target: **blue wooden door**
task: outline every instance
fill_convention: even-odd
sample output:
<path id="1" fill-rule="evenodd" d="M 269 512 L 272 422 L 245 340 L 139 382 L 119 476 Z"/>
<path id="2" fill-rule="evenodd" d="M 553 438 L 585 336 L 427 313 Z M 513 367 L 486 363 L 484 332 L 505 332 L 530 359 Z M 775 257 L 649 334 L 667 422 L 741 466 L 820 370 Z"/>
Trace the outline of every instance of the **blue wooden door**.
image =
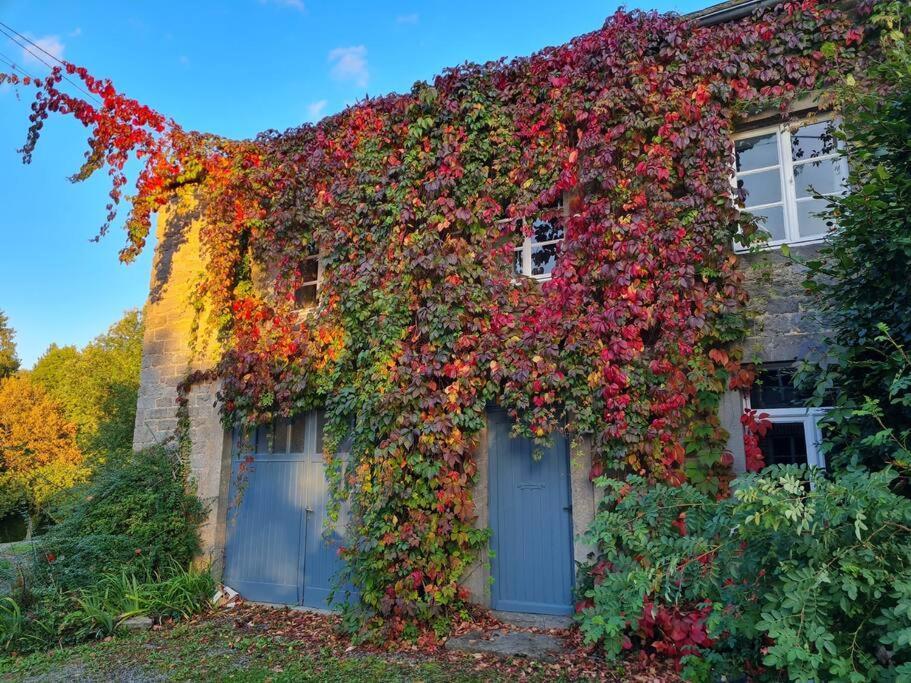
<path id="1" fill-rule="evenodd" d="M 533 458 L 531 440 L 510 438 L 511 424 L 505 412 L 493 411 L 488 414 L 489 492 L 490 525 L 492 532 L 492 607 L 497 610 L 556 615 L 570 614 L 573 610 L 572 593 L 574 575 L 572 537 L 572 517 L 567 443 L 561 435 L 554 435 L 553 446 L 545 451 L 539 461 Z"/>
<path id="2" fill-rule="evenodd" d="M 224 582 L 248 600 L 326 608 L 334 576 L 341 567 L 337 549 L 342 539 L 337 531 L 326 533 L 324 527 L 329 499 L 322 455 L 322 415 L 313 411 L 300 416 L 292 423 L 282 422 L 258 429 L 249 444 L 238 445 L 234 459 L 227 524 Z"/>

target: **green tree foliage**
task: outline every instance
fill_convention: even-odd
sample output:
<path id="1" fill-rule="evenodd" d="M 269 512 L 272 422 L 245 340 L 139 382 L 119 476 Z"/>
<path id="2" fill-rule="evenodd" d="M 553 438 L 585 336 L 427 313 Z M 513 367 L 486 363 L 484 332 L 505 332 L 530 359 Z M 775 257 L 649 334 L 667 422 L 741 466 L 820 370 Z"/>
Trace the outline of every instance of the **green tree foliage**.
<path id="1" fill-rule="evenodd" d="M 15 339 L 15 331 L 9 325 L 7 316 L 0 309 L 0 380 L 9 376 L 19 369 L 20 362 L 16 352 Z"/>
<path id="2" fill-rule="evenodd" d="M 843 117 L 840 134 L 850 166 L 850 192 L 832 201 L 827 215 L 839 226 L 821 250 L 819 259 L 808 263 L 807 287 L 815 294 L 832 332 L 827 355 L 817 367 L 805 366 L 803 380 L 816 382 L 816 404 L 836 404 L 826 421 L 830 465 L 858 462 L 877 468 L 888 462 L 907 472 L 909 463 L 896 462 L 890 443 L 873 444 L 860 438 L 880 432 L 882 424 L 898 427 L 911 424 L 911 400 L 895 400 L 895 384 L 902 381 L 902 359 L 897 347 L 911 348 L 911 138 L 911 55 L 905 34 L 911 18 L 911 7 L 903 2 L 880 6 L 874 19 L 882 33 L 884 57 L 859 81 L 849 77 L 839 96 Z M 860 408 L 871 400 L 878 405 L 879 418 Z M 880 325 L 888 327 L 888 335 L 881 334 Z"/>
<path id="3" fill-rule="evenodd" d="M 718 501 L 686 483 L 678 488 L 631 477 L 625 482 L 606 480 L 607 493 L 588 538 L 600 555 L 581 588 L 583 600 L 579 620 L 586 639 L 603 643 L 609 657 L 635 646 L 663 655 L 683 658 L 690 678 L 713 680 L 723 673 L 753 672 L 755 679 L 778 679 L 781 671 L 792 680 L 842 681 L 909 680 L 911 666 L 911 502 L 890 491 L 895 473 L 888 469 L 873 473 L 855 468 L 827 479 L 820 470 L 776 466 L 735 480 L 733 497 Z"/>
<path id="4" fill-rule="evenodd" d="M 66 418 L 60 408 L 46 392 L 25 373 L 0 380 L 0 507 L 5 513 L 20 507 L 24 511 L 28 524 L 26 539 L 30 538 L 34 526 L 53 499 L 59 494 L 85 479 L 87 471 L 83 463 L 83 456 L 76 443 L 75 428 Z"/>
<path id="5" fill-rule="evenodd" d="M 167 578 L 175 567 L 187 567 L 199 548 L 198 527 L 205 517 L 204 506 L 186 486 L 187 472 L 179 457 L 169 449 L 158 447 L 111 460 L 98 471 L 87 486 L 71 498 L 69 509 L 64 511 L 63 520 L 42 537 L 38 575 L 51 577 L 53 585 L 64 590 L 92 585 L 100 573 L 125 571 Z"/>
<path id="6" fill-rule="evenodd" d="M 80 350 L 72 346 L 51 345 L 32 370 L 32 375 L 62 407 L 68 420 L 76 425 L 78 443 L 91 463 L 113 455 L 123 455 L 131 450 L 140 372 L 143 326 L 141 313 L 134 310 L 128 312 L 106 332 Z"/>

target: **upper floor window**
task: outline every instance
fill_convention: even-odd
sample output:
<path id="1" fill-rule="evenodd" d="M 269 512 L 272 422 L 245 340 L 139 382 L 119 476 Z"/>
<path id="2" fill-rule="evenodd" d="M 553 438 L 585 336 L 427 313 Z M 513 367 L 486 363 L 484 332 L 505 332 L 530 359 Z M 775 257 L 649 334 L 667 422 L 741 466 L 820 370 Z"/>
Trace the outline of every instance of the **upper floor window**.
<path id="1" fill-rule="evenodd" d="M 316 304 L 318 291 L 322 273 L 321 261 L 318 249 L 314 245 L 302 260 L 300 266 L 301 284 L 295 291 L 295 304 L 298 309 L 307 308 Z"/>
<path id="2" fill-rule="evenodd" d="M 769 245 L 804 243 L 821 240 L 829 230 L 824 219 L 816 215 L 826 207 L 826 200 L 814 198 L 814 191 L 827 197 L 839 194 L 845 190 L 847 173 L 845 159 L 839 155 L 839 144 L 833 135 L 835 124 L 833 120 L 808 120 L 795 125 L 777 125 L 738 134 L 734 138 L 737 189 L 743 194 L 743 208 L 758 218 L 761 228 L 769 234 Z"/>
<path id="3" fill-rule="evenodd" d="M 543 212 L 542 216 L 533 221 L 531 235 L 526 235 L 524 228 L 526 224 L 523 218 L 515 221 L 516 232 L 522 239 L 521 244 L 514 247 L 513 269 L 515 274 L 534 278 L 540 281 L 550 280 L 559 257 L 560 243 L 564 240 L 563 213 L 563 202 Z"/>

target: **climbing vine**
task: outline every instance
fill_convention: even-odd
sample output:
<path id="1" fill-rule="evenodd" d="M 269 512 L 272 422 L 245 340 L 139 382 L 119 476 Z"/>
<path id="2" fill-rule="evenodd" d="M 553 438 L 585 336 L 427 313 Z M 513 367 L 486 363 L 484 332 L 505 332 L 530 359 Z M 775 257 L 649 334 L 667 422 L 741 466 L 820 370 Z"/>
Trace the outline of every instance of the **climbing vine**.
<path id="1" fill-rule="evenodd" d="M 752 17 L 712 27 L 667 14 L 617 12 L 601 29 L 527 58 L 458 67 L 403 94 L 366 100 L 316 124 L 240 142 L 189 132 L 71 64 L 34 83 L 6 73 L 0 80 L 37 90 L 24 157 L 28 161 L 49 112 L 72 114 L 90 130 L 89 152 L 76 180 L 106 168 L 113 178 L 107 227 L 122 197 L 125 162 L 133 155 L 143 163 L 127 219 L 126 261 L 142 251 L 156 211 L 191 203 L 202 213 L 201 241 L 207 269 L 196 293 L 218 326 L 223 352 L 217 368 L 226 420 L 246 428 L 321 405 L 327 409 L 328 458 L 345 435 L 353 440 L 349 464 L 330 468 L 338 494 L 349 496 L 353 510 L 346 564 L 367 613 L 398 633 L 418 621 L 442 626 L 467 596 L 459 583 L 487 537 L 474 524 L 475 453 L 487 406 L 497 404 L 514 416 L 517 432 L 544 442 L 558 429 L 592 446 L 593 476 L 628 471 L 673 484 L 689 480 L 709 492 L 724 493 L 731 472 L 717 410 L 722 391 L 750 385 L 734 345 L 745 334 L 745 295 L 732 242 L 750 242 L 757 227 L 732 201 L 730 136 L 736 123 L 757 111 L 788 110 L 793 102 L 862 64 L 868 53 L 864 26 L 869 7 L 803 0 L 761 10 Z M 542 283 L 514 275 L 514 250 L 538 219 L 560 221 L 565 236 L 552 280 Z M 318 252 L 322 263 L 318 304 L 301 312 L 294 295 L 306 280 L 302 258 Z M 102 104 L 65 94 L 63 75 L 77 76 Z"/>

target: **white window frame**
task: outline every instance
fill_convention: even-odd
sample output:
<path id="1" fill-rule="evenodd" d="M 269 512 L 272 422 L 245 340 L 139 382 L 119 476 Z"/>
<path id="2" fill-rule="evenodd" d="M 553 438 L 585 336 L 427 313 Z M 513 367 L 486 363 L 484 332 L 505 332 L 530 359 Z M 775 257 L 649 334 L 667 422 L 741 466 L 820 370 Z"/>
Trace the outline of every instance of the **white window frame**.
<path id="1" fill-rule="evenodd" d="M 813 201 L 811 197 L 798 198 L 796 194 L 796 184 L 793 167 L 809 163 L 837 159 L 844 179 L 848 176 L 847 162 L 844 156 L 839 156 L 842 145 L 841 141 L 837 142 L 835 150 L 831 153 L 794 162 L 792 156 L 791 129 L 823 122 L 832 121 L 837 128 L 839 121 L 833 116 L 809 116 L 790 123 L 776 124 L 737 133 L 732 136 L 732 166 L 734 173 L 732 180 L 735 200 L 740 208 L 737 193 L 737 181 L 742 177 L 778 169 L 781 186 L 781 201 L 755 205 L 741 210 L 752 212 L 781 205 L 783 209 L 783 218 L 786 238 L 777 240 L 769 240 L 763 244 L 761 248 L 773 248 L 782 245 L 803 245 L 823 243 L 828 232 L 806 237 L 799 236 L 798 202 Z M 736 168 L 736 142 L 742 140 L 770 134 L 775 133 L 778 153 L 778 164 L 741 172 Z M 749 251 L 748 247 L 737 244 L 734 251 L 741 252 Z M 842 195 L 845 190 L 840 192 L 826 193 L 827 197 Z M 760 230 L 765 228 L 760 224 Z"/>
<path id="2" fill-rule="evenodd" d="M 819 424 L 820 419 L 828 412 L 829 408 L 823 407 L 795 407 L 791 408 L 755 408 L 757 415 L 767 415 L 767 420 L 773 424 L 780 423 L 788 424 L 799 423 L 803 424 L 808 466 L 826 469 L 825 460 L 820 448 L 822 441 L 822 436 Z M 744 411 L 751 410 L 751 403 L 749 395 L 745 394 L 743 398 Z"/>
<path id="3" fill-rule="evenodd" d="M 565 241 L 565 224 L 564 228 L 564 237 L 557 239 L 538 242 L 533 239 L 533 235 L 525 235 L 525 229 L 527 224 L 525 218 L 503 219 L 496 222 L 505 226 L 514 226 L 519 229 L 524 238 L 522 244 L 513 248 L 513 259 L 516 253 L 521 253 L 522 273 L 512 273 L 516 276 L 528 277 L 542 283 L 551 280 L 553 276 L 549 273 L 538 275 L 533 274 L 532 254 L 533 248 L 557 244 Z M 561 200 L 559 204 L 555 209 L 559 211 L 563 220 L 568 219 L 568 202 Z M 514 269 L 514 261 L 510 261 L 510 269 Z M 559 261 L 559 248 L 556 257 Z M 537 217 L 531 220 L 539 220 Z"/>

